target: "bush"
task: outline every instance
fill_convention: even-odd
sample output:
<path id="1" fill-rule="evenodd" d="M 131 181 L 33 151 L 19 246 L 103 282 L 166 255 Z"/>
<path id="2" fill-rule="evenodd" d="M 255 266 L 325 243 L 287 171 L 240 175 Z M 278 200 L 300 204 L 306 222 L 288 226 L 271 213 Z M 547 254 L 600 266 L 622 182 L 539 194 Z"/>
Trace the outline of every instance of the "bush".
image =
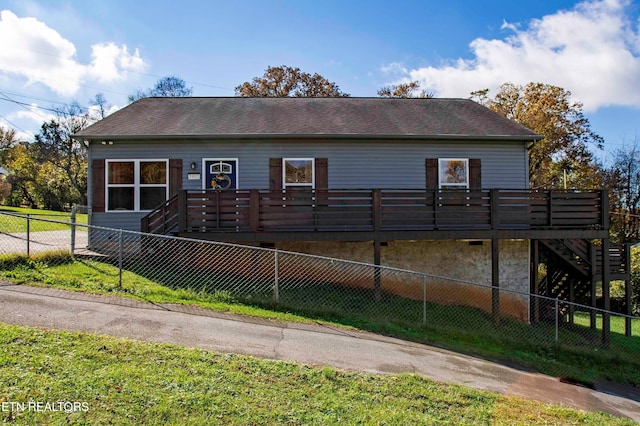
<path id="1" fill-rule="evenodd" d="M 4 254 L 0 256 L 0 270 L 11 270 L 16 268 L 17 266 L 25 264 L 29 262 L 29 258 L 23 254 Z"/>
<path id="2" fill-rule="evenodd" d="M 4 203 L 4 202 L 11 194 L 12 187 L 10 183 L 8 182 L 4 176 L 0 175 L 0 204 Z"/>
<path id="3" fill-rule="evenodd" d="M 73 262 L 74 260 L 70 252 L 61 250 L 59 251 L 48 251 L 35 254 L 29 257 L 25 254 L 6 254 L 0 255 L 0 270 L 11 270 L 22 265 L 32 265 L 34 262 L 45 266 L 67 264 Z"/>

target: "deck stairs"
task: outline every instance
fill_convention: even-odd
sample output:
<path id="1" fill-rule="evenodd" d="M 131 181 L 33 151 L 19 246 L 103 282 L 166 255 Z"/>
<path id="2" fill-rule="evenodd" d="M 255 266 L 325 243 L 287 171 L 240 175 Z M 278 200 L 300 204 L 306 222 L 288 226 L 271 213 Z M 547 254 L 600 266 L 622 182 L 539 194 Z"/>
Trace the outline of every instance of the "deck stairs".
<path id="1" fill-rule="evenodd" d="M 538 293 L 545 296 L 558 299 L 587 305 L 592 305 L 596 299 L 592 293 L 595 289 L 595 283 L 602 280 L 603 264 L 603 253 L 602 246 L 585 239 L 548 239 L 539 241 L 541 248 L 541 263 L 546 264 L 546 274 L 540 281 L 538 285 Z M 612 244 L 609 248 L 609 276 L 611 280 L 629 280 L 630 269 L 629 260 L 629 246 Z"/>

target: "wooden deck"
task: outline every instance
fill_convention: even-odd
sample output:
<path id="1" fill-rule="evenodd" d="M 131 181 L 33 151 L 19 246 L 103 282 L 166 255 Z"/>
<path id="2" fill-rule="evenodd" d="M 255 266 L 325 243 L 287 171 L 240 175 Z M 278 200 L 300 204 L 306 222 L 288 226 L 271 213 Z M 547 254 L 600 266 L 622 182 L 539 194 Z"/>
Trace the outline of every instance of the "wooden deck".
<path id="1" fill-rule="evenodd" d="M 291 189 L 278 191 L 252 189 L 223 191 L 207 190 L 181 190 L 161 207 L 151 212 L 142 219 L 142 231 L 157 233 L 174 233 L 210 239 L 236 241 L 327 240 L 360 240 L 491 238 L 607 238 L 609 220 L 607 194 L 603 191 L 542 191 L 485 189 L 481 190 L 392 190 L 388 189 L 308 190 Z"/>

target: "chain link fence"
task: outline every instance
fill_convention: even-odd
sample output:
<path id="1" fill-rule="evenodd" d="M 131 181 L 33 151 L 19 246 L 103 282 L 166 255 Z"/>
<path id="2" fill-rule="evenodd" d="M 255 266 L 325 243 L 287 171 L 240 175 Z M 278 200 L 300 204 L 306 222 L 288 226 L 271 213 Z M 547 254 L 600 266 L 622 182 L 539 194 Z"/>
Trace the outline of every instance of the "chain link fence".
<path id="1" fill-rule="evenodd" d="M 564 346 L 587 351 L 602 350 L 640 364 L 640 324 L 637 318 L 536 295 L 495 288 L 477 283 L 388 267 L 271 249 L 126 231 L 46 218 L 0 212 L 0 260 L 0 274 L 15 278 L 11 258 L 17 254 L 28 255 L 45 266 L 39 277 L 44 282 L 65 282 L 63 278 L 48 278 L 56 268 L 76 261 L 105 274 L 100 279 L 111 280 L 109 284 L 94 283 L 92 288 L 80 278 L 73 278 L 65 286 L 127 294 L 143 298 L 152 294 L 171 292 L 186 303 L 199 301 L 240 303 L 349 324 L 388 333 L 400 330 L 420 330 L 427 340 L 443 341 L 453 334 L 470 342 L 481 336 L 485 344 L 507 345 L 514 350 L 523 347 Z M 603 342 L 603 323 L 611 325 L 610 341 Z"/>

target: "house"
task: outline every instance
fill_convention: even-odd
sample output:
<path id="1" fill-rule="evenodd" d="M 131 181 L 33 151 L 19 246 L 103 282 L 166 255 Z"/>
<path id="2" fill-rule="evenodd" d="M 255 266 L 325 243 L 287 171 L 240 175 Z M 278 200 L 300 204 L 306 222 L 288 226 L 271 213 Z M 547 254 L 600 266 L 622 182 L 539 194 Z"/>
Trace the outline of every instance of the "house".
<path id="1" fill-rule="evenodd" d="M 472 101 L 464 99 L 309 98 L 188 98 L 143 98 L 76 134 L 89 143 L 89 197 L 92 224 L 222 241 L 260 245 L 417 270 L 519 292 L 532 292 L 595 302 L 597 280 L 607 283 L 612 277 L 609 270 L 608 207 L 606 191 L 533 191 L 528 189 L 528 150 L 542 137 Z M 457 291 L 450 282 L 433 283 L 433 298 L 448 303 L 461 303 L 508 314 L 528 321 L 538 316 L 527 297 L 509 293 Z M 540 262 L 559 273 L 538 278 Z"/>

